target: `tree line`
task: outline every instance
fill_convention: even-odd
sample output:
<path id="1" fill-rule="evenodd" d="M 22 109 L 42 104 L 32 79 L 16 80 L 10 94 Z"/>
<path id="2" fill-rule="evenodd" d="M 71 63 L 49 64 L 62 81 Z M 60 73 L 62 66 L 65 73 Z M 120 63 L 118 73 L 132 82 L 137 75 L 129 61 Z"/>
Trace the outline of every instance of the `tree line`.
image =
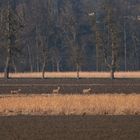
<path id="1" fill-rule="evenodd" d="M 111 77 L 114 78 L 114 71 L 135 71 L 140 70 L 140 2 L 137 0 L 86 0 L 35 0 L 30 1 L 26 0 L 1 0 L 0 5 L 0 71 L 5 73 L 5 78 L 9 78 L 9 72 L 42 72 L 42 78 L 44 75 L 45 71 L 77 71 L 77 78 L 79 71 L 111 71 Z"/>

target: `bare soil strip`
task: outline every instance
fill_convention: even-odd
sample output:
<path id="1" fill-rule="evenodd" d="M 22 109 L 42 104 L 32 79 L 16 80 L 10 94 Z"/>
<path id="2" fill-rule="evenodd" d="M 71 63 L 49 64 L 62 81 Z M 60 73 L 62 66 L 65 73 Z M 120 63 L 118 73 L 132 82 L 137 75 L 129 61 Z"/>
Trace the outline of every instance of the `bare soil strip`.
<path id="1" fill-rule="evenodd" d="M 43 116 L 15 116 L 11 117 L 0 117 L 0 140 L 140 140 L 140 116 Z"/>
<path id="2" fill-rule="evenodd" d="M 139 94 L 140 92 L 140 79 L 117 79 L 113 80 L 107 79 L 87 79 L 89 78 L 81 79 L 63 79 L 59 78 L 61 79 L 7 79 L 9 80 L 0 79 L 0 94 L 7 94 L 11 92 L 11 90 L 14 90 L 21 89 L 21 93 L 33 94 L 34 93 L 38 94 L 45 93 L 51 93 L 53 89 L 58 87 L 59 85 L 61 88 L 61 90 L 60 90 L 62 94 L 78 94 L 76 93 L 82 94 L 82 90 L 87 88 L 91 88 L 93 92 L 94 93 L 98 94 L 103 93 L 123 93 L 128 94 L 135 93 Z"/>
<path id="3" fill-rule="evenodd" d="M 58 84 L 0 84 L 0 87 L 24 87 L 39 86 L 58 86 L 58 85 Z M 60 85 L 63 86 L 71 87 L 71 86 L 75 87 L 82 86 L 109 86 L 113 84 L 88 84 L 84 83 L 86 84 L 59 84 Z M 126 86 L 129 84 L 120 84 L 122 85 L 118 84 L 114 84 L 113 86 Z M 136 84 L 133 86 L 140 86 L 140 84 Z"/>

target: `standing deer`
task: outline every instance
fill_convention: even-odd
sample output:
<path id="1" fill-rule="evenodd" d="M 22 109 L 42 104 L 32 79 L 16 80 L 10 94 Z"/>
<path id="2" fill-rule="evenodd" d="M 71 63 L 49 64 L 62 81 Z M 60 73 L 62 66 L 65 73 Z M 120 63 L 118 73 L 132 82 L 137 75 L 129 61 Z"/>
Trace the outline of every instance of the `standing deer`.
<path id="1" fill-rule="evenodd" d="M 20 89 L 16 90 L 11 90 L 11 94 L 17 94 L 22 90 Z"/>
<path id="2" fill-rule="evenodd" d="M 57 89 L 53 89 L 53 94 L 58 94 L 60 91 L 60 87 L 57 87 Z"/>

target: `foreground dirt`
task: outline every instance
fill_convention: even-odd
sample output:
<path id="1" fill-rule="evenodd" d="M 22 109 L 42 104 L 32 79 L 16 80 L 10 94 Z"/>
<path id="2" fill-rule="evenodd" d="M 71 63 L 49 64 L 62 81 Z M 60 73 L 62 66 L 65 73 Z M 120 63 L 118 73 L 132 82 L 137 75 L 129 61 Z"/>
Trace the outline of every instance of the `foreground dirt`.
<path id="1" fill-rule="evenodd" d="M 0 140 L 140 140 L 140 116 L 66 116 L 52 116 L 47 117 L 31 116 L 16 116 L 14 117 L 0 117 Z"/>
<path id="2" fill-rule="evenodd" d="M 140 79 L 118 79 L 114 80 L 106 79 L 43 79 L 10 79 L 8 80 L 0 79 L 0 94 L 3 94 L 10 93 L 11 90 L 16 90 L 21 89 L 20 93 L 35 93 L 51 93 L 53 89 L 58 87 L 59 86 L 61 87 L 61 91 L 59 91 L 63 94 L 67 93 L 72 94 L 79 93 L 81 94 L 83 89 L 87 88 L 91 88 L 92 89 L 92 93 L 97 93 L 95 94 L 102 93 L 124 93 L 128 94 L 133 93 L 140 93 Z"/>

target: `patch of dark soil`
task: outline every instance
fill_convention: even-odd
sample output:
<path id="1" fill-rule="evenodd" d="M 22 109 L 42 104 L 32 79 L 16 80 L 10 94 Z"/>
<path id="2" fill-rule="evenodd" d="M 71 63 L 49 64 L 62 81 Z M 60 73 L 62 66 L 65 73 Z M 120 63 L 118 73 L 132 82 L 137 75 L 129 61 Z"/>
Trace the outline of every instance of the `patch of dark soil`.
<path id="1" fill-rule="evenodd" d="M 140 116 L 50 116 L 46 117 L 32 116 L 17 116 L 13 117 L 0 117 L 0 140 L 140 140 Z"/>
<path id="2" fill-rule="evenodd" d="M 11 90 L 16 90 L 20 88 L 21 89 L 21 93 L 44 93 L 51 93 L 53 89 L 58 87 L 59 85 L 61 88 L 61 93 L 64 94 L 73 94 L 77 93 L 82 94 L 82 90 L 86 88 L 91 88 L 93 93 L 97 93 L 95 94 L 102 93 L 124 93 L 128 94 L 135 93 L 140 93 L 140 79 L 117 79 L 113 80 L 109 79 L 78 79 L 80 80 L 74 79 L 10 79 L 8 80 L 0 79 L 0 94 L 9 93 L 10 93 Z"/>

